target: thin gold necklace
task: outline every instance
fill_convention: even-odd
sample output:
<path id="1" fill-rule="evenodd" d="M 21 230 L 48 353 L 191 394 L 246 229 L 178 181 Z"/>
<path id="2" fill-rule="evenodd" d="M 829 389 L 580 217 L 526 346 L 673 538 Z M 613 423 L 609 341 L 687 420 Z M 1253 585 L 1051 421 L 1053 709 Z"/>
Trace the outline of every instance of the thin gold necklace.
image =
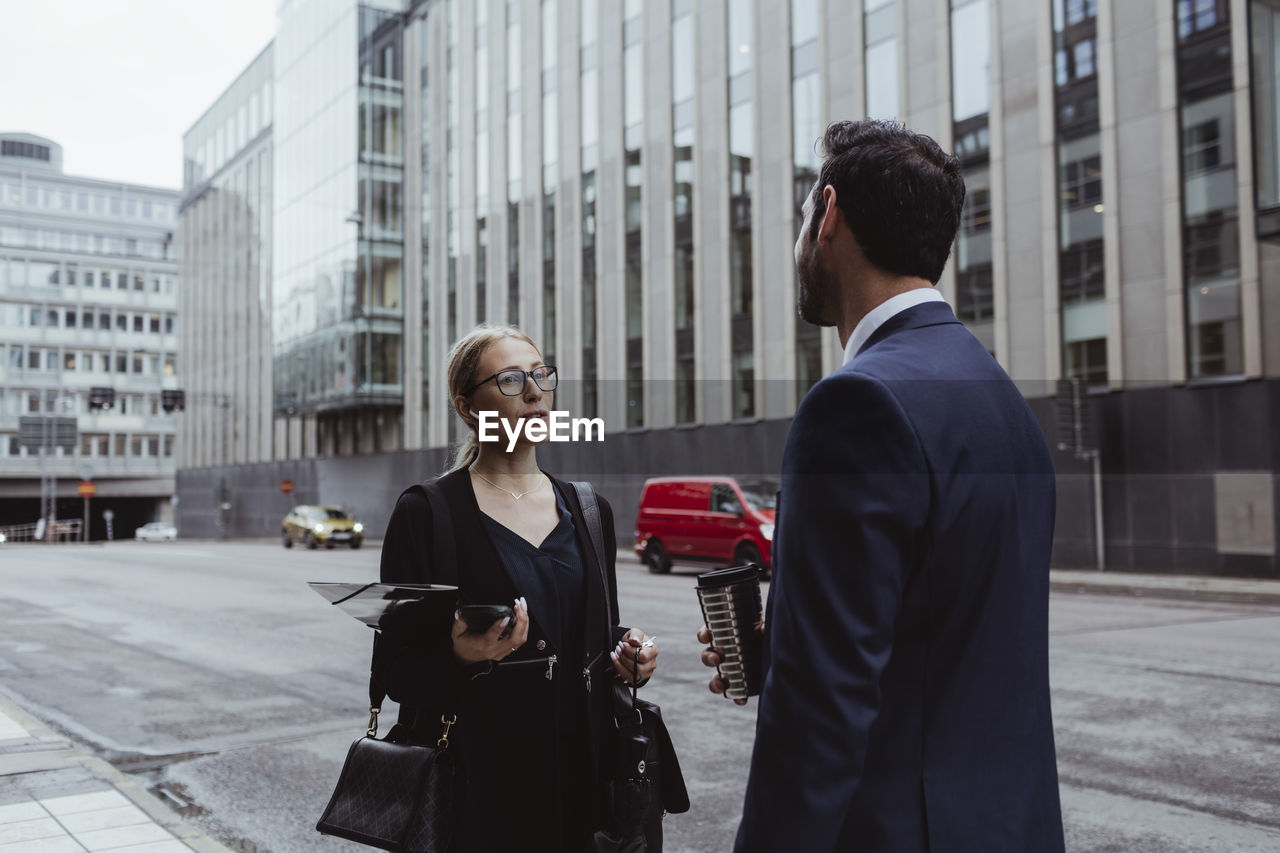
<path id="1" fill-rule="evenodd" d="M 511 491 L 497 484 L 490 480 L 482 474 L 472 465 L 469 470 L 487 483 L 497 489 L 506 493 L 517 501 L 521 500 L 523 497 L 540 489 L 545 480 L 540 480 L 535 487 L 527 491 L 520 493 Z"/>

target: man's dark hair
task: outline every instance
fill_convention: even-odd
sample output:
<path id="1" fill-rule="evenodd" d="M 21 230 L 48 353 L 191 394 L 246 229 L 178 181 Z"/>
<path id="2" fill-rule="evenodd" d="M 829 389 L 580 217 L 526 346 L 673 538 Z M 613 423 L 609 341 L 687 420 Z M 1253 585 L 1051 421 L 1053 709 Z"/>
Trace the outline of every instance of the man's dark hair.
<path id="1" fill-rule="evenodd" d="M 945 153 L 931 137 L 909 131 L 900 122 L 873 120 L 834 122 L 827 127 L 822 140 L 823 161 L 814 190 L 810 237 L 815 239 L 825 205 L 822 189 L 829 184 L 836 190 L 836 203 L 869 262 L 893 274 L 921 277 L 935 284 L 939 281 L 958 228 L 966 190 L 957 157 Z"/>

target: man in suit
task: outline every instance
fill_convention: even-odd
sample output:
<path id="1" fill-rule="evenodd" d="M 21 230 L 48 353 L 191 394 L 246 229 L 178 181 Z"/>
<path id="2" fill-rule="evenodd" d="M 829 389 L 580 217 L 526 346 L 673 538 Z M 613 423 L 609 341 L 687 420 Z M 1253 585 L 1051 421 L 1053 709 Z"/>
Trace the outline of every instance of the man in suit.
<path id="1" fill-rule="evenodd" d="M 737 851 L 1053 853 L 1064 850 L 1048 681 L 1048 575 L 1055 511 L 1054 473 L 1042 431 L 1013 382 L 935 291 L 957 230 L 965 191 L 958 163 L 932 140 L 891 122 L 838 122 L 826 129 L 820 176 L 804 205 L 804 223 L 796 245 L 800 315 L 813 324 L 836 327 L 845 350 L 843 366 L 809 390 L 794 418 L 785 450 L 765 636 L 765 673 Z M 703 654 L 709 666 L 719 661 L 714 649 Z"/>

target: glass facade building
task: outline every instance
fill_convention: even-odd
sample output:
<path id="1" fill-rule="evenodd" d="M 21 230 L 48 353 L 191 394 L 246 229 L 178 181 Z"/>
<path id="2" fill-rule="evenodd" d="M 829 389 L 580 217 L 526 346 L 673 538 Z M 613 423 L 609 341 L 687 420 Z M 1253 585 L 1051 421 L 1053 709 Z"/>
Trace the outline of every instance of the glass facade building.
<path id="1" fill-rule="evenodd" d="M 904 120 L 960 157 L 967 191 L 960 232 L 939 288 L 964 323 L 1018 383 L 1037 411 L 1050 412 L 1057 379 L 1079 378 L 1091 389 L 1108 480 L 1108 542 L 1120 567 L 1159 557 L 1221 567 L 1234 560 L 1230 530 L 1195 528 L 1182 540 L 1147 517 L 1149 506 L 1198 506 L 1200 519 L 1216 517 L 1219 470 L 1274 471 L 1270 438 L 1231 437 L 1229 416 L 1206 454 L 1174 452 L 1193 440 L 1191 418 L 1160 418 L 1164 438 L 1140 443 L 1174 471 L 1151 501 L 1126 449 L 1149 409 L 1206 404 L 1192 392 L 1212 384 L 1216 408 L 1253 412 L 1280 380 L 1280 294 L 1280 169 L 1277 164 L 1280 5 L 1274 0 L 1037 0 L 1033 3 L 797 0 L 407 0 L 372 4 L 283 4 L 273 63 L 275 176 L 272 182 L 271 330 L 277 461 L 412 450 L 432 459 L 459 435 L 442 374 L 449 345 L 477 320 L 519 323 L 535 337 L 566 380 L 561 402 L 606 421 L 609 464 L 626 464 L 610 495 L 624 527 L 644 475 L 756 466 L 743 444 L 778 436 L 808 388 L 842 362 L 839 341 L 796 318 L 793 243 L 821 161 L 816 145 L 828 121 L 866 116 Z M 1090 492 L 1074 493 L 1075 459 L 1062 457 L 1062 560 L 1094 550 L 1072 519 L 1092 516 Z M 1258 504 L 1251 518 L 1275 519 L 1274 506 Z M 1280 435 L 1256 425 L 1249 436 Z"/>
<path id="2" fill-rule="evenodd" d="M 274 391 L 276 413 L 301 423 L 301 451 L 319 453 L 321 446 L 382 450 L 400 446 L 403 222 L 402 173 L 404 161 L 402 67 L 397 5 L 299 3 L 282 7 L 274 51 L 274 118 L 273 305 Z"/>

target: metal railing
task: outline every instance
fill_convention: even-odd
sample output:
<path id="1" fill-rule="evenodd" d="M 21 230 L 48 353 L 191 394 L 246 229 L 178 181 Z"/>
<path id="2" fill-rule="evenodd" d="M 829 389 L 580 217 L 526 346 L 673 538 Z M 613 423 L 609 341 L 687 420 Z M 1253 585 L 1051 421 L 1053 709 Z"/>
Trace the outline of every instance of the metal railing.
<path id="1" fill-rule="evenodd" d="M 81 540 L 82 520 L 57 521 L 47 525 L 41 522 L 0 527 L 0 542 L 30 542 L 41 541 L 53 543 L 78 542 Z"/>
<path id="2" fill-rule="evenodd" d="M 170 478 L 175 476 L 176 464 L 174 457 L 146 457 L 82 456 L 68 455 L 59 457 L 49 457 L 49 469 L 60 479 L 78 478 L 79 469 L 86 463 L 92 466 L 95 478 Z M 39 477 L 42 471 L 41 460 L 34 456 L 0 456 L 0 479 L 18 477 Z M 63 497 L 71 496 L 63 493 Z"/>

